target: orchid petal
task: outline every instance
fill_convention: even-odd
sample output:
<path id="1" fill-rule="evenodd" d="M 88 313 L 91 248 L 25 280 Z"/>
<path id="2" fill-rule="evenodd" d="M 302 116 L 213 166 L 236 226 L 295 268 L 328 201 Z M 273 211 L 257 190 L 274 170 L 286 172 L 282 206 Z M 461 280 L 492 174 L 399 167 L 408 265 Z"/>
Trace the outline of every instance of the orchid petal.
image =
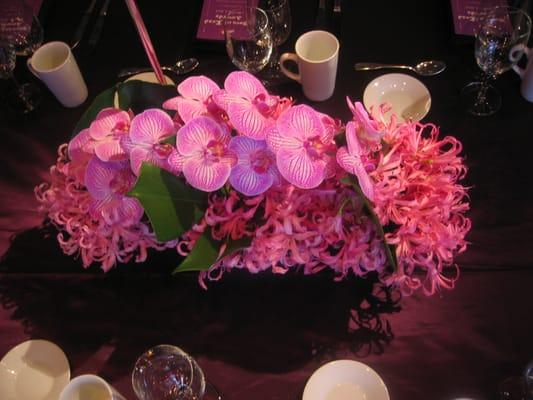
<path id="1" fill-rule="evenodd" d="M 98 113 L 95 120 L 91 123 L 89 128 L 91 136 L 96 140 L 100 140 L 111 134 L 116 127 L 122 125 L 122 128 L 126 128 L 130 122 L 129 114 L 125 111 L 113 108 L 105 108 Z"/>
<path id="2" fill-rule="evenodd" d="M 256 107 L 250 103 L 237 102 L 233 102 L 229 104 L 227 112 L 230 120 L 232 124 L 239 133 L 257 140 L 264 139 L 267 129 L 274 124 L 274 120 L 270 120 L 260 113 Z"/>
<path id="3" fill-rule="evenodd" d="M 165 101 L 162 105 L 163 108 L 165 109 L 177 111 L 178 109 L 178 105 L 182 98 L 184 97 L 180 96 L 176 96 Z"/>
<path id="4" fill-rule="evenodd" d="M 322 123 L 317 112 L 307 105 L 301 105 L 293 107 L 281 114 L 277 122 L 277 130 L 281 132 L 286 136 L 290 136 L 302 140 L 313 137 L 324 137 L 326 134 Z"/>
<path id="5" fill-rule="evenodd" d="M 309 189 L 317 187 L 324 180 L 325 163 L 322 159 L 315 160 L 311 159 L 304 148 L 297 150 L 282 148 L 277 152 L 276 159 L 278 168 L 283 177 L 292 184 L 302 189 Z"/>
<path id="6" fill-rule="evenodd" d="M 149 160 L 149 150 L 141 147 L 134 147 L 129 154 L 131 168 L 133 172 L 136 176 L 139 176 L 142 165 L 142 163 Z"/>
<path id="7" fill-rule="evenodd" d="M 378 125 L 375 121 L 371 120 L 362 103 L 356 101 L 355 106 L 355 120 L 360 124 L 364 131 L 360 133 L 362 137 L 368 140 L 375 141 L 380 141 L 384 134 L 385 133 L 378 129 Z"/>
<path id="8" fill-rule="evenodd" d="M 202 158 L 189 158 L 184 162 L 183 169 L 183 173 L 188 183 L 192 186 L 202 191 L 211 192 L 220 189 L 225 184 L 229 177 L 231 170 L 231 164 L 222 162 L 214 163 Z"/>
<path id="9" fill-rule="evenodd" d="M 252 75 L 243 71 L 235 71 L 228 75 L 224 83 L 224 87 L 227 92 L 233 95 L 239 96 L 252 101 L 259 95 L 264 95 L 268 96 L 268 93 L 260 81 Z"/>
<path id="10" fill-rule="evenodd" d="M 186 158 L 180 154 L 180 153 L 175 150 L 173 150 L 173 151 L 169 156 L 167 160 L 167 161 L 170 171 L 176 174 L 180 173 L 183 169 L 184 162 L 186 161 Z"/>
<path id="11" fill-rule="evenodd" d="M 119 140 L 104 140 L 96 143 L 94 147 L 94 151 L 97 157 L 101 160 L 105 162 L 112 161 L 119 161 L 127 159 L 127 155 L 123 148 L 122 148 Z"/>
<path id="12" fill-rule="evenodd" d="M 357 136 L 356 128 L 355 123 L 352 121 L 346 125 L 346 137 L 348 149 L 349 153 L 353 156 L 359 157 L 364 154 L 360 141 Z"/>
<path id="13" fill-rule="evenodd" d="M 229 179 L 230 183 L 233 187 L 236 190 L 247 196 L 256 196 L 266 191 L 272 186 L 273 180 L 273 176 L 268 173 L 256 173 L 249 167 L 242 165 L 236 165 L 231 171 Z"/>
<path id="14" fill-rule="evenodd" d="M 158 143 L 163 138 L 170 136 L 174 133 L 174 123 L 168 114 L 159 109 L 149 109 L 134 117 L 131 123 L 130 136 L 132 142 L 137 143 L 153 144 Z"/>
<path id="15" fill-rule="evenodd" d="M 202 115 L 207 114 L 208 112 L 207 108 L 203 102 L 194 99 L 190 99 L 182 97 L 178 97 L 169 100 L 163 104 L 163 108 L 173 109 L 177 110 L 180 117 L 185 123 L 196 117 Z M 167 103 L 169 103 L 170 107 L 166 107 Z"/>
<path id="16" fill-rule="evenodd" d="M 88 162 L 85 175 L 85 185 L 88 191 L 95 200 L 106 200 L 112 193 L 110 186 L 110 183 L 116 175 L 116 171 L 123 167 L 125 163 L 107 163 L 102 161 L 95 156 Z"/>
<path id="17" fill-rule="evenodd" d="M 359 184 L 362 190 L 366 197 L 372 201 L 374 200 L 374 186 L 371 179 L 369 175 L 362 164 L 361 159 L 349 153 L 346 147 L 341 147 L 337 152 L 336 158 L 338 163 L 343 169 L 357 177 Z"/>
<path id="18" fill-rule="evenodd" d="M 230 103 L 235 102 L 240 102 L 249 103 L 249 100 L 246 100 L 241 97 L 233 95 L 229 93 L 222 89 L 215 92 L 212 97 L 213 100 L 218 107 L 226 111 L 227 111 Z"/>
<path id="19" fill-rule="evenodd" d="M 292 137 L 288 137 L 281 134 L 275 127 L 271 127 L 267 132 L 266 137 L 266 142 L 271 150 L 276 154 L 281 148 L 298 149 L 302 147 L 302 142 L 300 139 Z"/>
<path id="20" fill-rule="evenodd" d="M 178 85 L 177 89 L 180 94 L 186 98 L 190 99 L 194 99 L 204 101 L 212 94 L 220 89 L 217 84 L 206 76 L 194 76 L 186 79 Z"/>
<path id="21" fill-rule="evenodd" d="M 141 204 L 138 199 L 124 196 L 121 200 L 119 204 L 119 212 L 123 220 L 126 221 L 126 220 L 130 222 L 130 224 L 134 225 L 138 223 L 144 214 L 144 210 Z"/>
<path id="22" fill-rule="evenodd" d="M 91 137 L 89 133 L 89 128 L 82 130 L 69 142 L 67 152 L 70 160 L 74 160 L 79 157 L 85 154 L 90 154 L 94 152 L 94 142 Z"/>
<path id="23" fill-rule="evenodd" d="M 236 136 L 231 139 L 227 147 L 239 157 L 239 161 L 242 158 L 248 158 L 251 152 L 258 150 L 267 150 L 267 145 L 265 141 L 252 139 L 245 136 Z"/>
<path id="24" fill-rule="evenodd" d="M 178 132 L 176 139 L 176 146 L 180 154 L 187 156 L 203 151 L 207 145 L 211 140 L 215 140 L 224 137 L 224 132 L 218 123 L 208 117 L 201 116 L 193 119 L 185 124 Z"/>

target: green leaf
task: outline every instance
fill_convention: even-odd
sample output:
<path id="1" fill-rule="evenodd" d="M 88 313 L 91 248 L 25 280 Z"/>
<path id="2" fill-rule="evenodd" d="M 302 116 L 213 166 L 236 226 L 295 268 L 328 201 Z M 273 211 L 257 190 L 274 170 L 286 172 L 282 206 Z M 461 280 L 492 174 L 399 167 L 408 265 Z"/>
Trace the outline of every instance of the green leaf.
<path id="1" fill-rule="evenodd" d="M 209 269 L 216 261 L 218 256 L 218 250 L 220 243 L 213 240 L 210 235 L 210 229 L 207 229 L 197 241 L 195 245 L 189 254 L 184 260 L 171 274 L 181 273 L 179 272 L 201 271 Z"/>
<path id="2" fill-rule="evenodd" d="M 386 257 L 390 265 L 393 269 L 393 271 L 397 271 L 397 261 L 395 252 L 394 247 L 386 242 L 384 229 L 379 220 L 379 218 L 375 212 L 372 204 L 369 199 L 365 196 L 360 187 L 356 179 L 352 174 L 350 176 L 342 178 L 341 182 L 348 185 L 351 185 L 355 191 L 363 201 L 365 207 L 370 217 L 374 223 L 376 227 L 378 233 L 384 245 Z"/>
<path id="3" fill-rule="evenodd" d="M 126 111 L 130 109 L 136 114 L 144 111 L 150 108 L 162 108 L 163 102 L 177 95 L 176 87 L 172 85 L 162 85 L 135 80 L 131 80 L 118 85 L 119 107 L 120 108 Z"/>
<path id="4" fill-rule="evenodd" d="M 207 204 L 207 194 L 191 187 L 174 175 L 160 168 L 148 163 L 143 163 L 140 175 L 135 186 L 129 191 L 128 196 L 135 197 L 141 202 L 154 230 L 158 240 L 164 242 L 177 238 L 188 229 L 204 214 L 197 211 L 204 210 Z"/>
<path id="5" fill-rule="evenodd" d="M 114 98 L 116 90 L 116 87 L 114 86 L 97 95 L 89 107 L 84 113 L 76 125 L 72 133 L 71 137 L 74 137 L 82 130 L 89 127 L 91 123 L 96 117 L 101 110 L 105 108 L 114 106 Z"/>
<path id="6" fill-rule="evenodd" d="M 209 269 L 216 261 L 225 257 L 235 252 L 246 248 L 250 246 L 253 239 L 252 237 L 243 237 L 236 240 L 227 239 L 225 249 L 222 254 L 218 256 L 221 243 L 216 241 L 211 236 L 208 228 L 198 240 L 191 252 L 185 259 L 173 272 L 173 274 L 182 272 L 195 271 L 201 271 Z"/>

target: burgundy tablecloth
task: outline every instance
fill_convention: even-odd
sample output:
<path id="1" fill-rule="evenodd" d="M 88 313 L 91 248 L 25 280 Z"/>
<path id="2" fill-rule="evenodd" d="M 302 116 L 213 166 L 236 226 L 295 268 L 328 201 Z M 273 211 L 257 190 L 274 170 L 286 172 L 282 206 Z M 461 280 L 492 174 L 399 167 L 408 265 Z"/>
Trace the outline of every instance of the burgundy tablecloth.
<path id="1" fill-rule="evenodd" d="M 530 293 L 533 282 L 533 224 L 530 149 L 533 142 L 533 105 L 519 97 L 519 78 L 508 72 L 497 81 L 504 97 L 502 110 L 493 117 L 475 119 L 462 111 L 457 93 L 477 72 L 473 55 L 473 43 L 454 36 L 448 1 L 389 1 L 381 2 L 344 2 L 339 36 L 341 47 L 337 87 L 332 99 L 312 106 L 346 120 L 350 116 L 344 97 L 360 98 L 367 83 L 379 73 L 356 73 L 352 71 L 354 61 L 415 62 L 421 59 L 443 59 L 449 66 L 441 76 L 422 79 L 432 94 L 432 108 L 426 120 L 439 124 L 444 134 L 453 134 L 463 142 L 469 168 L 473 224 L 468 251 L 457 259 L 463 272 L 455 290 L 428 297 L 417 295 L 397 301 L 397 293 L 376 297 L 372 281 L 351 280 L 336 284 L 329 274 L 307 277 L 299 275 L 279 276 L 232 273 L 205 291 L 198 287 L 195 276 L 168 277 L 175 260 L 172 255 L 155 255 L 146 265 L 127 265 L 105 276 L 95 268 L 84 271 L 77 260 L 61 255 L 55 242 L 53 229 L 43 228 L 32 193 L 34 186 L 47 178 L 47 170 L 56 158 L 56 146 L 65 141 L 84 108 L 63 109 L 47 91 L 40 109 L 23 118 L 2 111 L 0 115 L 0 251 L 0 354 L 27 338 L 44 338 L 57 342 L 68 354 L 74 375 L 89 372 L 101 374 L 128 397 L 134 399 L 129 379 L 134 360 L 146 349 L 158 343 L 178 344 L 196 357 L 211 381 L 230 399 L 298 399 L 310 373 L 323 363 L 336 358 L 350 358 L 366 362 L 382 375 L 394 399 L 497 398 L 498 383 L 509 375 L 518 374 L 529 358 L 533 358 L 533 302 Z M 222 45 L 193 40 L 201 2 L 162 4 L 140 0 L 140 6 L 163 64 L 192 54 L 200 59 L 199 74 L 209 75 L 220 83 L 232 68 Z M 121 67 L 148 64 L 123 2 L 115 1 L 111 5 L 100 43 L 92 52 L 82 46 L 76 53 L 90 90 L 90 99 L 116 81 L 116 73 Z M 64 0 L 45 0 L 41 12 L 47 40 L 70 40 L 86 4 Z M 300 33 L 313 28 L 316 4 L 301 0 L 291 1 L 294 28 L 286 47 L 291 48 Z M 305 101 L 296 82 L 274 88 L 280 94 Z M 30 79 L 21 61 L 16 73 L 20 80 Z"/>

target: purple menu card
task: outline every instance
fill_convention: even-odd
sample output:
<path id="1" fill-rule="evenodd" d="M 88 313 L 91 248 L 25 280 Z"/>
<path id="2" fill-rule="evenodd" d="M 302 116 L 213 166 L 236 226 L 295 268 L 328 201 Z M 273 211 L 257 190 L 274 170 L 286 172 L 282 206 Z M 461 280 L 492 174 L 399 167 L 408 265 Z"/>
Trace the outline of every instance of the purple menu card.
<path id="1" fill-rule="evenodd" d="M 453 18 L 454 20 L 454 25 L 455 33 L 461 35 L 475 35 L 476 29 L 479 23 L 491 9 L 497 6 L 506 6 L 507 2 L 504 0 L 451 0 Z"/>
<path id="2" fill-rule="evenodd" d="M 198 30 L 196 38 L 208 40 L 224 40 L 224 24 L 229 25 L 236 31 L 245 30 L 245 9 L 249 6 L 256 6 L 258 0 L 204 0 Z"/>

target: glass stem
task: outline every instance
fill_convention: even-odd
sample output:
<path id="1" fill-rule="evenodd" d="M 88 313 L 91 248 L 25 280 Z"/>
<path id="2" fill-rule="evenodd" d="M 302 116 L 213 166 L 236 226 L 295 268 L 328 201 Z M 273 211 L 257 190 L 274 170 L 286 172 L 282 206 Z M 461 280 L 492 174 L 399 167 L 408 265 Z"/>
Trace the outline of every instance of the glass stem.
<path id="1" fill-rule="evenodd" d="M 268 63 L 266 67 L 266 68 L 271 69 L 276 69 L 279 62 L 279 46 L 273 46 L 272 51 L 269 62 Z"/>
<path id="2" fill-rule="evenodd" d="M 487 104 L 487 92 L 490 86 L 490 84 L 493 78 L 491 74 L 486 73 L 485 72 L 482 80 L 480 89 L 477 95 L 476 102 L 476 106 L 486 106 Z"/>

